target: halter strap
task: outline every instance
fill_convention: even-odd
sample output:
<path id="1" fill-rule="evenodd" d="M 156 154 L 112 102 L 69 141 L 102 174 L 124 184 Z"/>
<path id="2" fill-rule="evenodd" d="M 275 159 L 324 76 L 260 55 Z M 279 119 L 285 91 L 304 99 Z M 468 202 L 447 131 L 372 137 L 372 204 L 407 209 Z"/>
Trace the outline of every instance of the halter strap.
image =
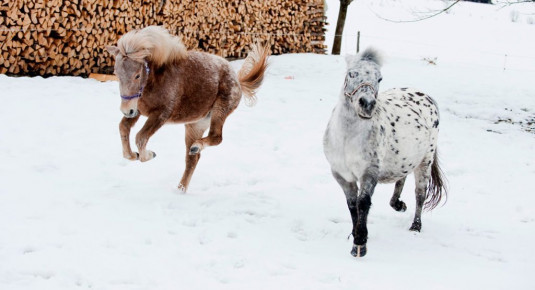
<path id="1" fill-rule="evenodd" d="M 121 95 L 120 97 L 124 100 L 131 100 L 136 98 L 140 98 L 143 92 L 145 85 L 141 85 L 140 89 L 139 89 L 138 93 L 135 94 L 130 96 L 125 96 Z M 150 73 L 150 69 L 147 62 L 145 60 L 144 64 L 147 80 Z"/>
<path id="2" fill-rule="evenodd" d="M 344 84 L 344 95 L 349 98 L 350 97 L 354 95 L 357 91 L 364 87 L 370 87 L 374 95 L 378 94 L 377 93 L 377 92 L 372 84 L 368 83 L 365 82 L 360 84 L 350 93 L 345 92 L 345 88 L 347 88 L 347 77 Z"/>

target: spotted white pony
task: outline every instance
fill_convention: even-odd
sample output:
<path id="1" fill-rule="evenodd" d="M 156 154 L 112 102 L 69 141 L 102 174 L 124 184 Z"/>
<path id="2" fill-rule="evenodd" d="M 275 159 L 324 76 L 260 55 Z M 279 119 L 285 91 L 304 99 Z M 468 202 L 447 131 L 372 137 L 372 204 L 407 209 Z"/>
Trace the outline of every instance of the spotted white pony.
<path id="1" fill-rule="evenodd" d="M 373 193 L 377 183 L 395 183 L 395 189 L 390 204 L 396 211 L 406 211 L 406 204 L 399 199 L 407 175 L 414 171 L 416 186 L 416 211 L 410 231 L 420 231 L 422 207 L 430 210 L 436 207 L 446 192 L 443 179 L 443 174 L 439 166 L 437 156 L 437 142 L 439 119 L 439 113 L 436 102 L 429 96 L 415 89 L 405 88 L 394 88 L 378 94 L 379 83 L 382 79 L 380 68 L 382 63 L 379 53 L 372 49 L 368 49 L 361 54 L 347 58 L 348 68 L 344 86 L 340 94 L 339 101 L 333 112 L 324 136 L 324 152 L 329 163 L 334 177 L 344 191 L 352 218 L 354 242 L 351 254 L 357 257 L 365 256 L 367 250 L 366 245 L 368 233 L 367 228 L 367 218 Z"/>

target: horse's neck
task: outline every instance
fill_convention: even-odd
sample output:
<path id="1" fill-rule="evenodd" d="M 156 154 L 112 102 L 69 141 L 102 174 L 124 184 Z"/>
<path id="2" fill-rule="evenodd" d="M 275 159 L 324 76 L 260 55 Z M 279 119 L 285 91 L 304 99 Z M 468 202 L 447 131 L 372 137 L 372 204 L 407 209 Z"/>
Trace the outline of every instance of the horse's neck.
<path id="1" fill-rule="evenodd" d="M 162 87 L 168 85 L 169 81 L 168 80 L 173 78 L 173 74 L 175 71 L 172 66 L 173 65 L 167 65 L 167 64 L 159 67 L 155 66 L 151 63 L 149 63 L 150 71 L 149 75 L 148 76 L 146 85 L 150 85 L 150 87 L 154 89 L 156 87 Z"/>
<path id="2" fill-rule="evenodd" d="M 344 121 L 345 122 L 349 122 L 354 124 L 358 124 L 361 121 L 358 115 L 355 110 L 345 97 L 344 95 L 339 101 L 338 105 L 337 114 L 339 119 Z"/>
<path id="3" fill-rule="evenodd" d="M 335 110 L 335 115 L 333 116 L 336 120 L 335 122 L 339 132 L 347 137 L 359 135 L 367 135 L 372 128 L 372 122 L 369 120 L 364 120 L 359 117 L 357 113 L 353 107 L 345 98 L 340 99 Z"/>

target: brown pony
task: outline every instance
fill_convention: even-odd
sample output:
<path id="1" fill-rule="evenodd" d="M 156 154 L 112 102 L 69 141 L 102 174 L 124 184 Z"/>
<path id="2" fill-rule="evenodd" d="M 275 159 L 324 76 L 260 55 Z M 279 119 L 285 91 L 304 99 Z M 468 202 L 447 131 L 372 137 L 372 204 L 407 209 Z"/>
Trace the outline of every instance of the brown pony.
<path id="1" fill-rule="evenodd" d="M 238 106 L 243 94 L 250 103 L 254 103 L 256 90 L 261 86 L 267 66 L 268 48 L 255 44 L 237 75 L 227 60 L 217 56 L 202 52 L 188 51 L 178 37 L 170 35 L 164 27 L 150 26 L 143 29 L 128 32 L 119 39 L 117 46 L 108 46 L 107 50 L 115 57 L 115 74 L 119 77 L 121 99 L 121 110 L 124 116 L 119 125 L 124 159 L 147 161 L 155 157 L 155 153 L 146 149 L 149 138 L 165 123 L 185 123 L 186 162 L 185 171 L 178 187 L 181 191 L 186 191 L 195 168 L 200 158 L 200 153 L 205 147 L 219 145 L 222 141 L 222 130 L 225 120 Z M 131 151 L 129 139 L 130 129 L 138 121 L 140 114 L 149 117 L 135 138 L 139 153 Z M 208 135 L 203 138 L 204 132 L 210 127 Z"/>

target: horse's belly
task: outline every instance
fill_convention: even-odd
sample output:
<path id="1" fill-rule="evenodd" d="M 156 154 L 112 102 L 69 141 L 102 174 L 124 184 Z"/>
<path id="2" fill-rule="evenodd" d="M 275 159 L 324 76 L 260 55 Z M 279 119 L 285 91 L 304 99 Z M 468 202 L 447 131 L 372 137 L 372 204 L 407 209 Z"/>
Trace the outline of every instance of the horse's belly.
<path id="1" fill-rule="evenodd" d="M 379 183 L 389 183 L 396 182 L 414 171 L 414 169 L 427 159 L 430 159 L 433 154 L 436 143 L 432 137 L 437 135 L 434 132 L 427 130 L 418 131 L 411 128 L 399 128 L 396 138 L 391 138 L 385 142 L 384 151 L 380 159 L 380 164 Z"/>
<path id="2" fill-rule="evenodd" d="M 408 175 L 408 172 L 407 174 L 403 174 L 399 171 L 383 171 L 382 173 L 381 171 L 378 177 L 378 182 L 381 183 L 389 184 L 390 183 L 394 183 L 402 179 Z"/>

